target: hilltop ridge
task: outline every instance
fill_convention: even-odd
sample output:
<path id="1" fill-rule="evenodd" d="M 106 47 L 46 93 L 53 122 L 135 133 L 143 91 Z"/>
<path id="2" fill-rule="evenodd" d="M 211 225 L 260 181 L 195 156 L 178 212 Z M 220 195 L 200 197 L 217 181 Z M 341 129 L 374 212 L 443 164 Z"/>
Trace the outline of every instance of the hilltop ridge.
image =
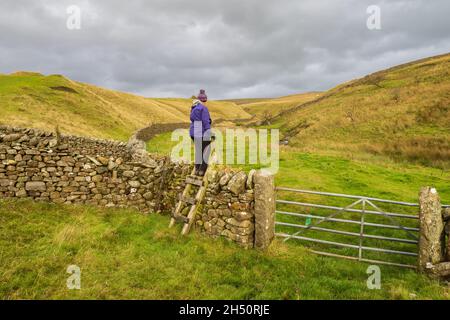
<path id="1" fill-rule="evenodd" d="M 50 75 L 46 76 L 36 72 L 21 71 L 6 75 L 0 75 L 0 102 L 2 110 L 0 117 L 0 123 L 26 127 L 34 127 L 46 130 L 53 130 L 58 123 L 61 132 L 80 135 L 125 140 L 136 130 L 147 126 L 153 123 L 176 123 L 189 122 L 189 112 L 191 104 L 191 99 L 174 98 L 148 98 L 122 92 L 101 88 L 97 86 L 71 80 L 61 75 Z M 210 101 L 209 106 L 212 117 L 216 120 L 229 120 L 251 118 L 248 113 L 232 102 Z"/>

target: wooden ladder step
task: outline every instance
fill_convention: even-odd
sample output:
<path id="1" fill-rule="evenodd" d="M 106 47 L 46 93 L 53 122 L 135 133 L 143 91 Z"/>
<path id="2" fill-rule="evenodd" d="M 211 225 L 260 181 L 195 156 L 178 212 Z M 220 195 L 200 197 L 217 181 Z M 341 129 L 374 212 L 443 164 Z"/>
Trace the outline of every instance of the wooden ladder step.
<path id="1" fill-rule="evenodd" d="M 185 216 L 181 215 L 173 215 L 172 218 L 174 218 L 177 222 L 181 222 L 187 224 L 189 223 L 189 218 Z"/>
<path id="2" fill-rule="evenodd" d="M 195 168 L 193 168 L 191 175 L 186 177 L 186 185 L 184 190 L 179 198 L 179 201 L 173 213 L 172 218 L 170 222 L 169 227 L 173 227 L 178 220 L 184 223 L 181 233 L 182 235 L 186 235 L 189 231 L 192 225 L 195 221 L 196 214 L 205 196 L 208 185 L 207 173 L 203 176 L 199 176 L 195 175 Z M 179 215 L 184 206 L 183 204 L 190 204 L 192 205 L 189 210 L 187 216 Z M 211 161 L 207 171 L 213 170 L 216 164 L 216 156 L 214 153 L 211 158 L 214 161 Z M 199 186 L 194 199 L 190 196 L 190 192 L 193 186 Z"/>
<path id="3" fill-rule="evenodd" d="M 186 177 L 186 183 L 188 184 L 195 185 L 200 187 L 203 186 L 203 179 L 195 178 L 191 176 L 187 176 L 189 177 Z"/>
<path id="4" fill-rule="evenodd" d="M 184 195 L 180 194 L 179 199 L 179 201 L 189 204 L 193 205 L 197 202 L 195 198 L 187 196 L 182 196 Z"/>

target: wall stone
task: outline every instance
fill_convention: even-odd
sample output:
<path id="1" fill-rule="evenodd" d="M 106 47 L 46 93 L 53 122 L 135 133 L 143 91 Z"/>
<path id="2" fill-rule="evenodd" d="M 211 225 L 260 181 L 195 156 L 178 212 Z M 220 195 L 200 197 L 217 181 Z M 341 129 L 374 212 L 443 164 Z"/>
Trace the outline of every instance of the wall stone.
<path id="1" fill-rule="evenodd" d="M 420 211 L 419 215 L 420 223 L 419 254 L 419 271 L 426 272 L 435 265 L 443 261 L 443 240 L 442 242 L 443 230 L 442 209 L 439 196 L 435 188 L 425 187 L 421 189 L 419 197 Z"/>
<path id="2" fill-rule="evenodd" d="M 146 213 L 157 212 L 168 214 L 172 212 L 180 194 L 185 186 L 185 178 L 193 170 L 190 164 L 173 162 L 167 157 L 147 153 L 139 132 L 133 135 L 128 143 L 71 136 L 65 136 L 54 133 L 31 129 L 0 126 L 0 197 L 27 197 L 35 200 L 69 204 L 88 204 L 106 207 L 131 207 Z M 211 172 L 208 177 L 209 184 L 205 198 L 196 217 L 195 227 L 201 231 L 215 237 L 224 237 L 246 248 L 252 248 L 257 238 L 259 246 L 266 246 L 273 236 L 273 231 L 267 232 L 267 225 L 274 222 L 268 211 L 275 203 L 262 199 L 267 197 L 273 187 L 273 178 L 260 177 L 258 187 L 265 194 L 260 197 L 259 212 L 265 211 L 258 215 L 259 227 L 255 228 L 255 193 L 253 180 L 258 181 L 258 175 L 253 171 L 248 175 L 244 172 L 227 168 L 220 168 Z M 264 232 L 264 236 L 254 236 L 258 228 Z M 182 212 L 187 212 L 190 207 L 185 207 Z M 269 189 L 262 186 L 269 183 Z"/>
<path id="3" fill-rule="evenodd" d="M 440 279 L 448 279 L 450 276 L 450 262 L 443 262 L 432 266 L 429 271 L 429 273 L 432 277 Z"/>
<path id="4" fill-rule="evenodd" d="M 442 215 L 445 225 L 444 230 L 446 238 L 446 245 L 445 243 L 446 249 L 446 261 L 450 261 L 450 208 L 446 208 L 442 210 Z"/>

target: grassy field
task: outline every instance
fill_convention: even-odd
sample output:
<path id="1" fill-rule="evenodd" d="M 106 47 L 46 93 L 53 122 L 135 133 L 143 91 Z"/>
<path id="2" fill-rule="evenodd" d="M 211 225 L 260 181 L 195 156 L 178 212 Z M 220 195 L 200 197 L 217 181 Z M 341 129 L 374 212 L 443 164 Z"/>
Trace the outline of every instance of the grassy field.
<path id="1" fill-rule="evenodd" d="M 382 290 L 367 290 L 367 265 L 311 255 L 298 245 L 276 241 L 268 252 L 245 250 L 221 239 L 213 239 L 194 232 L 186 237 L 180 237 L 177 229 L 168 229 L 168 217 L 157 215 L 144 215 L 131 210 L 115 209 L 99 209 L 86 206 L 60 205 L 23 201 L 1 200 L 0 206 L 0 299 L 222 299 L 449 299 L 449 289 L 413 271 L 390 267 L 382 267 Z M 66 288 L 67 266 L 75 264 L 81 268 L 81 290 L 70 290 Z"/>
<path id="2" fill-rule="evenodd" d="M 53 75 L 45 76 L 36 73 L 21 72 L 9 75 L 0 75 L 0 94 L 1 108 L 0 123 L 26 127 L 34 127 L 49 130 L 54 130 L 57 123 L 63 133 L 122 140 L 127 140 L 134 131 L 153 123 L 173 123 L 188 122 L 191 99 L 168 99 L 146 98 L 134 95 L 106 89 L 83 83 L 73 81 L 60 75 Z M 210 101 L 209 106 L 213 119 L 243 119 L 251 116 L 240 107 L 231 102 L 218 102 Z"/>
<path id="3" fill-rule="evenodd" d="M 186 238 L 179 237 L 178 230 L 168 230 L 168 217 L 155 215 L 145 216 L 131 210 L 120 210 L 3 200 L 0 205 L 0 298 L 75 298 L 247 299 L 449 299 L 449 288 L 408 270 L 382 266 L 382 290 L 367 290 L 366 264 L 315 256 L 306 251 L 308 244 L 293 240 L 284 243 L 277 240 L 266 253 L 241 249 L 222 239 L 211 239 L 194 232 Z M 349 82 L 323 93 L 313 93 L 273 99 L 241 99 L 209 103 L 213 119 L 227 120 L 223 125 L 236 126 L 231 120 L 244 127 L 245 123 L 270 119 L 263 128 L 279 128 L 290 144 L 280 148 L 280 169 L 275 178 L 278 186 L 351 194 L 412 202 L 417 202 L 419 189 L 424 186 L 436 186 L 443 203 L 450 204 L 450 114 L 450 54 L 400 66 Z M 125 140 L 131 132 L 152 122 L 180 122 L 186 120 L 189 104 L 187 99 L 148 99 L 77 83 L 63 77 L 22 73 L 0 77 L 0 98 L 5 102 L 0 122 L 53 129 L 56 119 L 64 132 Z M 162 133 L 147 142 L 148 152 L 168 154 L 176 143 L 171 141 L 171 133 Z M 278 194 L 285 199 L 341 206 L 348 204 L 345 200 L 285 193 Z M 78 264 L 82 270 L 82 287 L 80 291 L 66 289 L 65 284 L 68 274 L 64 272 L 69 264 Z M 283 210 L 324 215 L 323 210 L 311 210 L 282 206 Z M 417 214 L 417 209 L 405 209 L 381 206 L 385 210 Z M 278 218 L 283 221 L 307 224 L 306 219 Z M 391 249 L 414 251 L 414 247 L 399 245 Z M 258 166 L 245 164 L 235 166 L 247 171 Z M 378 235 L 397 236 L 393 231 L 385 230 Z M 358 215 L 348 213 L 345 218 L 358 219 Z M 408 259 L 394 262 L 414 263 L 414 258 Z M 333 252 L 349 254 L 351 250 L 344 249 Z M 330 235 L 325 239 L 338 240 L 340 236 Z M 382 255 L 374 253 L 369 258 L 378 259 Z M 383 223 L 381 219 L 375 218 L 373 222 Z M 278 227 L 277 231 L 293 231 Z M 377 239 L 369 244 L 378 245 Z"/>
<path id="4" fill-rule="evenodd" d="M 424 186 L 433 186 L 437 188 L 443 203 L 450 204 L 450 173 L 441 169 L 403 162 L 401 163 L 381 157 L 369 156 L 363 159 L 350 159 L 337 155 L 327 155 L 304 152 L 296 148 L 283 145 L 280 150 L 280 168 L 275 177 L 276 185 L 294 188 L 364 196 L 417 203 L 419 190 Z M 308 195 L 289 192 L 279 191 L 278 195 L 279 199 L 344 207 L 351 204 L 354 200 L 330 197 Z M 170 141 L 170 132 L 155 137 L 147 143 L 148 151 L 168 154 L 175 143 Z M 394 243 L 373 239 L 364 239 L 363 246 L 378 247 L 409 252 L 417 252 L 416 245 Z M 303 235 L 309 237 L 313 236 L 320 239 L 358 245 L 358 239 L 354 237 L 323 233 L 309 230 Z M 404 264 L 415 264 L 415 257 L 397 256 L 375 252 L 367 252 L 365 258 L 376 260 L 384 260 Z M 278 204 L 277 209 L 283 211 L 326 216 L 331 214 L 331 210 L 311 209 L 292 205 Z M 414 240 L 414 237 L 401 230 L 395 230 L 366 227 L 366 232 L 375 235 Z M 418 216 L 418 208 L 376 203 L 383 211 L 394 212 Z M 358 252 L 354 249 L 337 249 L 317 244 L 311 245 L 307 242 L 291 241 L 295 243 L 340 254 L 355 256 Z M 324 222 L 320 227 L 337 229 L 360 234 L 359 225 L 351 225 L 333 222 Z M 278 221 L 305 225 L 309 223 L 308 219 L 288 216 L 278 214 Z M 389 218 L 369 215 L 365 219 L 368 223 L 389 224 L 393 223 Z M 341 213 L 335 218 L 355 220 L 360 220 L 360 213 Z M 418 228 L 417 220 L 393 219 L 404 226 Z M 292 227 L 282 227 L 278 226 L 276 231 L 291 234 L 300 230 Z M 247 164 L 241 165 L 231 165 L 247 171 L 258 166 Z M 357 205 L 353 209 L 362 209 L 361 205 Z"/>

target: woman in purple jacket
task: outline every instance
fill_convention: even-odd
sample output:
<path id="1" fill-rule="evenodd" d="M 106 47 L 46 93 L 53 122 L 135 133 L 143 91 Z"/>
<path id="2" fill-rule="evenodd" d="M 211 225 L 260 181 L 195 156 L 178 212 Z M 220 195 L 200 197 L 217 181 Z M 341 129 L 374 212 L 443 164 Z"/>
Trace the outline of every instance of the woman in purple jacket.
<path id="1" fill-rule="evenodd" d="M 190 127 L 190 135 L 195 145 L 195 175 L 203 176 L 207 170 L 210 152 L 211 134 L 211 120 L 208 108 L 206 107 L 207 97 L 205 90 L 200 90 L 198 97 L 193 102 L 191 109 L 190 118 L 191 122 Z"/>

